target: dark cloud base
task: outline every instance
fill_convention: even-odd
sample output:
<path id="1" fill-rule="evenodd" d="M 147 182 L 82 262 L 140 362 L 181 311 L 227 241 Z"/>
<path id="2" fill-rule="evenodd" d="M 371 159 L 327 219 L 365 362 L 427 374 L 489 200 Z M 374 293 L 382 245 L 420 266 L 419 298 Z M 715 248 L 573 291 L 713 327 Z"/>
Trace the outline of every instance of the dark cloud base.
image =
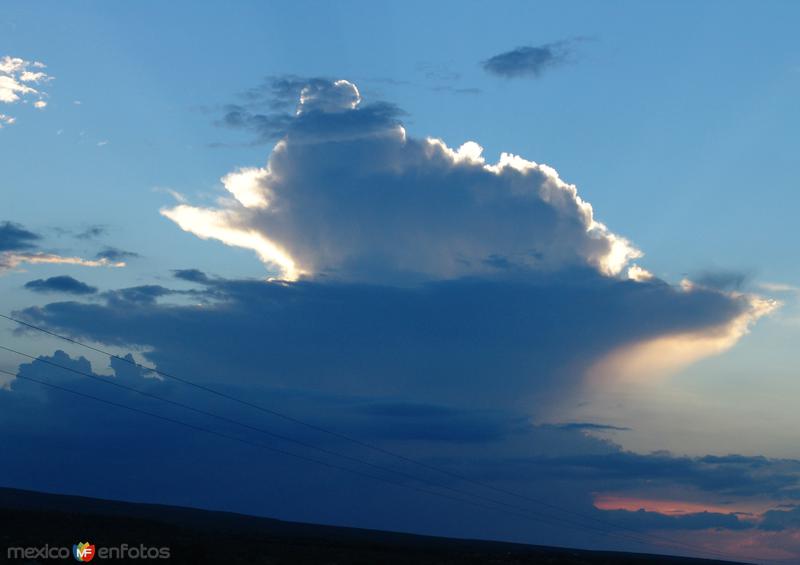
<path id="1" fill-rule="evenodd" d="M 340 391 L 357 394 L 394 394 L 415 402 L 423 398 L 465 407 L 522 405 L 541 394 L 562 397 L 577 384 L 586 368 L 609 350 L 650 337 L 712 328 L 728 322 L 747 309 L 747 302 L 710 289 L 684 291 L 659 282 L 639 283 L 606 278 L 593 271 L 579 269 L 548 275 L 530 275 L 521 280 L 453 280 L 402 288 L 362 284 L 303 282 L 293 283 L 212 279 L 195 270 L 178 271 L 177 277 L 202 285 L 200 289 L 177 291 L 153 284 L 105 293 L 105 303 L 58 302 L 24 310 L 19 315 L 32 322 L 78 337 L 112 345 L 148 347 L 148 357 L 160 367 L 178 369 L 195 375 L 200 380 L 227 378 L 233 381 Z M 159 303 L 158 298 L 190 296 L 194 304 Z"/>
<path id="2" fill-rule="evenodd" d="M 6 440 L 0 482 L 25 488 L 221 509 L 300 520 L 411 531 L 571 545 L 586 544 L 586 533 L 570 531 L 561 525 L 529 523 L 516 517 L 474 508 L 322 468 L 85 400 L 18 379 L 9 390 L 0 391 L 0 438 Z M 800 475 L 800 461 L 741 456 L 677 457 L 667 453 L 634 454 L 577 430 L 532 425 L 520 412 L 459 409 L 442 405 L 409 403 L 387 397 L 374 398 L 218 382 L 215 387 L 314 423 L 333 428 L 455 472 L 627 528 L 665 531 L 762 529 L 776 531 L 797 526 L 797 508 L 769 511 L 759 526 L 732 513 L 704 512 L 673 517 L 655 512 L 599 511 L 592 504 L 592 493 L 625 489 L 683 488 L 725 497 L 755 495 L 774 500 L 797 498 Z M 257 433 L 203 417 L 58 369 L 44 361 L 92 374 L 89 361 L 58 351 L 51 357 L 20 365 L 19 374 L 138 408 L 258 442 L 266 439 Z M 364 456 L 348 444 L 280 420 L 261 417 L 168 380 L 161 381 L 124 362 L 111 359 L 112 376 L 96 376 L 244 421 L 329 449 Z M 599 537 L 591 542 L 594 547 L 643 549 Z M 380 458 L 373 461 L 419 474 L 421 470 Z M 269 444 L 305 455 L 309 453 L 271 438 Z M 423 474 L 419 476 L 461 488 L 461 482 Z M 48 418 L 30 419 L 30 414 L 46 414 Z"/>

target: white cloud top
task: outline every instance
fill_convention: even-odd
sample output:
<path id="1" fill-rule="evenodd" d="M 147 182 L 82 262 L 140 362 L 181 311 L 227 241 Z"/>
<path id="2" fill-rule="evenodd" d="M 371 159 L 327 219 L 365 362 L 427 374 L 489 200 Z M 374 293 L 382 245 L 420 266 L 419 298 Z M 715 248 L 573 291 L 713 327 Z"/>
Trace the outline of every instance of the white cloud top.
<path id="1" fill-rule="evenodd" d="M 626 240 L 595 219 L 591 205 L 579 197 L 575 186 L 564 182 L 554 169 L 505 152 L 495 164 L 485 162 L 480 144 L 470 141 L 455 150 L 436 138 L 418 139 L 407 137 L 402 126 L 361 104 L 361 96 L 354 84 L 342 80 L 302 89 L 294 123 L 275 146 L 265 168 L 242 168 L 223 177 L 223 186 L 235 199 L 222 199 L 218 208 L 209 209 L 183 204 L 162 210 L 162 214 L 196 235 L 255 250 L 260 258 L 282 278 L 293 279 L 302 275 L 385 283 L 400 280 L 434 280 L 526 270 L 551 271 L 572 266 L 589 266 L 606 275 L 618 275 L 640 252 Z"/>

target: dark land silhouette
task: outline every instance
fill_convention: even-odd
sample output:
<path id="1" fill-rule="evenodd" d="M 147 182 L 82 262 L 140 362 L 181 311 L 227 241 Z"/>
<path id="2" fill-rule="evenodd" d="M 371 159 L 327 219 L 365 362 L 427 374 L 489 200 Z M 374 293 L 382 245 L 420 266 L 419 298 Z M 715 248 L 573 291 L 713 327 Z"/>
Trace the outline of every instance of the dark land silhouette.
<path id="1" fill-rule="evenodd" d="M 8 559 L 7 548 L 12 547 L 71 546 L 87 540 L 98 548 L 116 546 L 125 543 L 131 546 L 170 547 L 170 559 L 114 559 L 115 563 L 145 563 L 310 565 L 437 564 L 463 564 L 630 565 L 656 564 L 667 565 L 707 565 L 733 562 L 628 553 L 591 551 L 510 543 L 434 537 L 363 529 L 297 523 L 261 517 L 172 506 L 136 503 L 0 488 L 0 562 L 37 563 L 56 563 L 64 559 Z"/>

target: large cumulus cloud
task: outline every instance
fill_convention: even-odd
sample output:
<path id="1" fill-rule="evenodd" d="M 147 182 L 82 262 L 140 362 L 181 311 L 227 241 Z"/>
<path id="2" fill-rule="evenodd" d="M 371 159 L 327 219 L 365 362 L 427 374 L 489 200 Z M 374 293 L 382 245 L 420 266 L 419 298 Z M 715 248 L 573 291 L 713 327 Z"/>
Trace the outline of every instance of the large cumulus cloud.
<path id="1" fill-rule="evenodd" d="M 660 360 L 687 362 L 731 346 L 775 304 L 741 291 L 704 282 L 669 285 L 631 262 L 641 255 L 633 245 L 597 220 L 593 208 L 551 168 L 509 154 L 489 165 L 474 142 L 453 150 L 437 139 L 415 139 L 405 132 L 392 105 L 363 104 L 358 90 L 349 81 L 313 81 L 301 88 L 297 111 L 278 123 L 262 123 L 264 136 L 281 129 L 266 166 L 236 170 L 222 179 L 228 194 L 213 208 L 182 203 L 161 212 L 191 234 L 254 250 L 272 275 L 266 280 L 231 280 L 189 268 L 174 272 L 177 281 L 104 291 L 86 299 L 50 303 L 16 312 L 27 321 L 105 346 L 133 348 L 159 368 L 451 468 L 475 478 L 538 496 L 559 505 L 601 514 L 594 495 L 606 501 L 627 496 L 649 501 L 640 513 L 635 506 L 605 507 L 619 521 L 656 529 L 754 531 L 753 522 L 719 508 L 730 498 L 795 501 L 800 470 L 796 462 L 733 457 L 714 459 L 628 453 L 612 443 L 586 436 L 587 429 L 610 428 L 602 423 L 536 427 L 531 421 L 558 421 L 553 412 L 587 376 L 647 375 Z M 207 462 L 208 439 L 132 422 L 113 411 L 102 416 L 105 426 L 86 431 L 86 410 L 65 442 L 59 434 L 60 451 L 86 437 L 105 449 L 98 469 L 76 462 L 103 496 L 119 492 L 107 468 L 126 469 L 143 495 L 181 503 L 204 492 L 204 505 L 292 518 L 461 535 L 491 536 L 569 545 L 577 540 L 563 528 L 531 529 L 527 523 L 466 515 L 461 507 L 441 512 L 430 502 L 349 481 L 331 481 L 328 475 L 226 446 L 222 466 Z M 68 480 L 55 474 L 23 475 L 38 451 L 26 447 L 49 442 L 27 429 L 19 410 L 0 410 L 7 436 L 32 440 L 16 442 L 14 464 L 3 470 L 12 483 L 63 489 Z M 236 407 L 173 388 L 176 384 L 124 373 L 115 366 L 116 378 L 138 379 L 138 385 L 256 422 Z M 672 497 L 706 504 L 712 510 L 675 516 L 659 512 L 653 502 Z M 16 394 L 27 411 L 41 405 L 34 388 L 19 380 L 0 404 Z M 156 470 L 141 461 L 137 448 L 146 445 L 163 466 Z M 52 368 L 35 363 L 21 367 L 22 375 L 53 374 Z M 117 426 L 134 450 L 115 447 Z M 258 489 L 268 463 L 273 489 Z M 257 128 L 251 116 L 240 115 L 242 128 Z M 56 418 L 69 418 L 67 407 L 57 405 Z M 229 486 L 232 492 L 203 488 L 211 484 Z M 343 503 L 357 493 L 362 506 Z"/>
<path id="2" fill-rule="evenodd" d="M 217 208 L 199 208 L 185 203 L 161 211 L 187 231 L 236 246 L 251 248 L 284 278 L 329 276 L 342 279 L 377 282 L 407 279 L 439 279 L 498 272 L 509 267 L 542 270 L 588 265 L 605 274 L 618 274 L 639 252 L 627 241 L 596 220 L 591 206 L 580 198 L 575 187 L 561 180 L 554 169 L 505 153 L 497 164 L 486 163 L 479 145 L 470 141 L 454 151 L 438 138 L 416 139 L 408 136 L 388 106 L 377 104 L 363 105 L 356 86 L 346 81 L 323 82 L 318 79 L 302 89 L 296 113 L 283 127 L 284 135 L 273 150 L 266 167 L 240 169 L 222 179 L 232 198 Z"/>
<path id="3" fill-rule="evenodd" d="M 302 88 L 296 78 L 276 93 L 278 107 L 285 107 L 289 91 L 299 92 L 295 113 L 282 116 L 280 137 L 264 167 L 238 169 L 221 179 L 228 194 L 216 207 L 204 208 L 185 203 L 162 209 L 162 214 L 193 234 L 255 251 L 277 279 L 407 287 L 469 278 L 511 285 L 508 291 L 515 296 L 521 281 L 533 282 L 519 302 L 543 305 L 510 335 L 503 349 L 510 350 L 512 342 L 527 353 L 553 347 L 546 336 L 560 335 L 556 350 L 570 349 L 573 358 L 598 362 L 591 372 L 599 378 L 621 375 L 637 378 L 651 371 L 665 373 L 697 359 L 729 348 L 745 333 L 752 322 L 775 307 L 774 303 L 746 294 L 685 282 L 679 289 L 666 286 L 633 261 L 642 254 L 633 244 L 598 221 L 591 205 L 551 167 L 505 153 L 496 164 L 487 163 L 477 142 L 466 142 L 457 151 L 435 138 L 418 139 L 408 135 L 391 106 L 378 103 L 364 104 L 356 86 L 348 81 L 309 80 Z M 490 303 L 507 289 L 475 290 L 475 296 L 463 301 L 464 310 Z M 549 365 L 531 365 L 531 357 L 511 369 L 547 379 L 554 369 Z M 575 315 L 576 297 L 557 291 L 578 286 L 590 298 Z M 638 324 L 639 314 L 652 308 L 673 313 Z M 603 296 L 604 292 L 642 302 L 635 308 Z M 504 369 L 516 356 L 515 352 L 496 362 Z M 608 334 L 593 335 L 595 317 Z M 591 334 L 593 340 L 574 341 L 581 333 Z M 695 302 L 690 312 L 680 305 L 688 300 Z M 626 277 L 643 286 L 620 284 Z M 676 325 L 674 315 L 686 317 Z M 463 285 L 453 295 L 462 296 Z"/>

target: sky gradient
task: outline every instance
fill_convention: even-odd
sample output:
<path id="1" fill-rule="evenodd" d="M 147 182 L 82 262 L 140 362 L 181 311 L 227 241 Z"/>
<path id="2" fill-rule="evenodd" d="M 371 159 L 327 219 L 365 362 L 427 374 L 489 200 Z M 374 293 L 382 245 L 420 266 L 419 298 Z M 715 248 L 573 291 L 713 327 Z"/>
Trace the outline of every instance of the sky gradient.
<path id="1" fill-rule="evenodd" d="M 796 223 L 800 75 L 799 6 L 789 2 L 588 3 L 413 3 L 394 8 L 366 3 L 241 3 L 235 11 L 216 4 L 17 3 L 0 11 L 0 313 L 333 430 L 458 474 L 445 478 L 338 438 L 295 425 L 7 320 L 0 323 L 0 345 L 29 355 L 0 351 L 0 389 L 3 486 L 222 509 L 313 522 L 557 545 L 701 554 L 705 549 L 744 559 L 795 562 L 800 556 L 800 455 L 796 438 L 800 321 Z M 108 380 L 397 470 L 417 473 L 447 489 L 472 489 L 466 478 L 546 502 L 544 523 L 409 491 L 409 477 L 392 486 L 97 404 L 42 386 L 27 376 L 255 441 L 258 433 L 100 382 Z M 569 524 L 571 512 L 646 536 L 643 543 Z M 91 461 L 75 456 L 77 445 L 93 445 Z M 305 454 L 308 448 L 274 439 L 280 446 Z"/>

